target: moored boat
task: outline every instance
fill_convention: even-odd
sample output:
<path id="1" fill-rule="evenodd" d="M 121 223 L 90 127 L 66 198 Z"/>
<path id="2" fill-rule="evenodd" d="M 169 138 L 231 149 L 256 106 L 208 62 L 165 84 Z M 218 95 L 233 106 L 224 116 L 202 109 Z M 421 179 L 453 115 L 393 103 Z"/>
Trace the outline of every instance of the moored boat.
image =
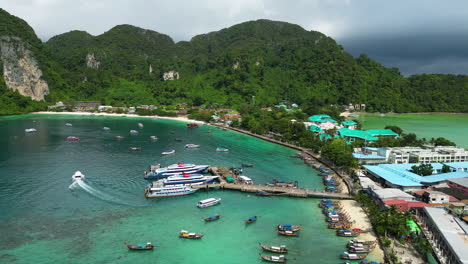
<path id="1" fill-rule="evenodd" d="M 338 230 L 337 230 L 336 234 L 337 236 L 350 237 L 355 237 L 359 236 L 360 232 L 356 231 L 357 230 L 340 229 Z"/>
<path id="2" fill-rule="evenodd" d="M 155 165 L 150 166 L 150 170 L 145 172 L 145 179 L 153 179 L 162 178 L 174 175 L 178 175 L 185 172 L 185 173 L 192 174 L 198 174 L 203 173 L 208 169 L 209 165 L 200 165 L 190 164 L 176 163 L 178 164 L 173 164 L 166 167 L 161 168 L 160 166 L 153 166 Z"/>
<path id="3" fill-rule="evenodd" d="M 257 220 L 257 216 L 253 216 L 253 217 L 248 218 L 250 219 L 245 220 L 245 224 L 250 224 L 256 221 Z"/>
<path id="4" fill-rule="evenodd" d="M 285 245 L 277 246 L 271 246 L 263 245 L 260 243 L 259 242 L 260 247 L 264 250 L 269 252 L 278 253 L 288 253 L 288 250 Z"/>
<path id="5" fill-rule="evenodd" d="M 133 250 L 152 250 L 154 247 L 151 242 L 147 242 L 146 244 L 141 244 L 133 245 L 125 243 L 124 243 L 127 247 L 128 249 Z"/>
<path id="6" fill-rule="evenodd" d="M 179 186 L 180 185 L 189 185 L 189 186 L 193 185 L 210 184 L 212 183 L 220 177 L 218 176 L 207 176 L 200 174 L 191 174 L 184 173 L 176 175 L 170 176 L 164 179 L 163 179 L 157 181 L 160 182 L 166 186 L 175 185 Z"/>
<path id="7" fill-rule="evenodd" d="M 217 146 L 216 151 L 221 152 L 227 152 L 230 150 L 228 148 L 222 147 L 218 147 Z"/>
<path id="8" fill-rule="evenodd" d="M 238 178 L 242 184 L 252 185 L 253 183 L 252 179 L 248 177 L 243 175 L 239 175 Z"/>
<path id="9" fill-rule="evenodd" d="M 296 232 L 301 230 L 301 225 L 294 225 L 286 224 L 282 225 L 280 224 L 278 225 L 277 226 L 277 230 L 284 231 L 289 231 Z"/>
<path id="10" fill-rule="evenodd" d="M 221 199 L 222 198 L 207 198 L 209 199 L 202 200 L 198 202 L 196 206 L 199 208 L 203 208 L 215 205 L 220 203 Z"/>
<path id="11" fill-rule="evenodd" d="M 284 236 L 288 236 L 297 237 L 299 236 L 299 232 L 297 231 L 295 232 L 287 230 L 286 231 L 278 230 L 277 229 L 277 233 Z"/>
<path id="12" fill-rule="evenodd" d="M 67 141 L 71 141 L 71 142 L 75 141 L 79 141 L 79 138 L 74 136 L 69 136 L 68 138 L 67 136 Z"/>
<path id="13" fill-rule="evenodd" d="M 144 127 L 142 123 L 138 123 L 138 126 L 139 128 L 143 128 Z"/>
<path id="14" fill-rule="evenodd" d="M 130 130 L 130 134 L 135 135 L 137 135 L 139 132 L 136 130 Z"/>
<path id="15" fill-rule="evenodd" d="M 194 123 L 189 123 L 191 124 L 187 124 L 187 128 L 198 128 L 198 124 Z"/>
<path id="16" fill-rule="evenodd" d="M 205 222 L 209 222 L 214 221 L 220 219 L 220 215 L 214 215 L 216 216 L 212 216 L 205 218 L 204 219 Z"/>
<path id="17" fill-rule="evenodd" d="M 65 126 L 67 127 L 71 127 L 74 126 L 70 123 L 66 123 Z"/>
<path id="18" fill-rule="evenodd" d="M 38 131 L 34 128 L 27 128 L 29 129 L 25 129 L 26 134 L 27 133 L 31 133 L 36 132 Z"/>
<path id="19" fill-rule="evenodd" d="M 108 127 L 103 127 L 103 130 L 106 131 L 110 131 L 110 128 Z"/>
<path id="20" fill-rule="evenodd" d="M 276 256 L 265 256 L 260 254 L 260 257 L 264 260 L 269 262 L 286 263 L 287 261 L 287 257 L 286 259 L 284 255 Z"/>
<path id="21" fill-rule="evenodd" d="M 374 249 L 371 247 L 355 247 L 353 246 L 348 248 L 348 252 L 353 253 L 361 254 L 364 253 L 369 253 Z"/>
<path id="22" fill-rule="evenodd" d="M 348 242 L 348 245 L 356 244 L 369 245 L 367 246 L 374 245 L 375 247 L 376 241 L 377 240 L 369 241 L 357 239 L 353 239 Z"/>
<path id="23" fill-rule="evenodd" d="M 185 148 L 196 148 L 200 147 L 200 145 L 194 144 L 187 144 L 186 143 Z"/>
<path id="24" fill-rule="evenodd" d="M 242 167 L 252 167 L 255 165 L 253 164 L 241 164 Z"/>
<path id="25" fill-rule="evenodd" d="M 203 237 L 203 235 L 202 234 L 190 233 L 189 232 L 185 230 L 181 230 L 179 234 L 179 238 L 195 239 L 199 239 Z"/>
<path id="26" fill-rule="evenodd" d="M 150 136 L 150 139 L 152 140 L 156 140 L 159 138 L 156 136 Z"/>
<path id="27" fill-rule="evenodd" d="M 120 140 L 121 140 L 125 137 L 121 136 L 115 136 L 115 139 Z"/>
<path id="28" fill-rule="evenodd" d="M 343 252 L 345 253 L 340 254 L 340 258 L 342 259 L 353 260 L 359 260 L 364 259 L 368 256 L 367 255 L 363 255 L 351 254 L 347 252 Z"/>
<path id="29" fill-rule="evenodd" d="M 159 183 L 155 183 L 149 184 L 145 189 L 145 197 L 148 198 L 155 198 L 164 197 L 179 196 L 191 194 L 197 191 L 197 189 L 193 189 L 188 186 L 164 186 L 163 184 Z"/>
<path id="30" fill-rule="evenodd" d="M 76 171 L 72 177 L 73 182 L 74 181 L 83 180 L 85 177 L 86 176 L 79 171 Z"/>
<path id="31" fill-rule="evenodd" d="M 164 155 L 168 155 L 176 153 L 175 152 L 175 150 L 171 149 L 173 150 L 166 150 L 160 154 Z"/>
<path id="32" fill-rule="evenodd" d="M 141 147 L 130 147 L 129 150 L 132 151 L 141 151 Z"/>

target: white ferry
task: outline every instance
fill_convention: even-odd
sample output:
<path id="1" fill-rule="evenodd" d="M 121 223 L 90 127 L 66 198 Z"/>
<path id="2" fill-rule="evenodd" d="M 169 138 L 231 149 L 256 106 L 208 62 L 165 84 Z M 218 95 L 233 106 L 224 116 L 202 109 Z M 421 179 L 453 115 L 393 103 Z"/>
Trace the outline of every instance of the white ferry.
<path id="1" fill-rule="evenodd" d="M 164 186 L 164 185 L 160 183 L 155 183 L 149 184 L 145 190 L 145 197 L 148 198 L 168 197 L 173 196 L 179 196 L 191 194 L 198 190 L 194 189 L 193 189 L 188 186 Z"/>
<path id="2" fill-rule="evenodd" d="M 200 174 L 207 170 L 209 166 L 210 165 L 203 165 L 187 164 L 177 163 L 164 168 L 161 168 L 157 166 L 151 165 L 149 171 L 145 171 L 145 179 L 153 179 L 162 178 L 166 177 L 180 174 L 186 172 L 184 173 L 191 174 Z"/>
<path id="3" fill-rule="evenodd" d="M 197 207 L 199 208 L 203 208 L 215 205 L 221 202 L 221 198 L 207 198 L 209 199 L 202 200 L 198 202 Z"/>
<path id="4" fill-rule="evenodd" d="M 169 176 L 168 178 L 159 180 L 158 182 L 160 182 L 166 186 L 171 185 L 190 185 L 188 186 L 195 185 L 208 184 L 213 183 L 217 178 L 218 180 L 219 176 L 207 176 L 200 174 L 178 174 L 180 175 Z"/>

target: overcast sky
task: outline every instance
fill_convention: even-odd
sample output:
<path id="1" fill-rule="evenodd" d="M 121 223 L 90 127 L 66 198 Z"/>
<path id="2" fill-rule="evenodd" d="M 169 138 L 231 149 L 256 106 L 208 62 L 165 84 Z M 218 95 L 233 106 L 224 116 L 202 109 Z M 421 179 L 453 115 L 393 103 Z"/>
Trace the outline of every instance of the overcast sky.
<path id="1" fill-rule="evenodd" d="M 195 35 L 218 30 L 241 22 L 263 18 L 284 21 L 297 24 L 308 30 L 316 30 L 334 38 L 349 52 L 356 56 L 365 53 L 387 66 L 398 67 L 403 74 L 424 73 L 445 73 L 468 74 L 468 0 L 296 0 L 116 0 L 0 0 L 0 6 L 10 13 L 27 21 L 34 29 L 39 37 L 45 41 L 55 35 L 74 30 L 84 30 L 96 36 L 119 24 L 129 24 L 157 31 L 171 36 L 175 41 L 188 40 Z"/>

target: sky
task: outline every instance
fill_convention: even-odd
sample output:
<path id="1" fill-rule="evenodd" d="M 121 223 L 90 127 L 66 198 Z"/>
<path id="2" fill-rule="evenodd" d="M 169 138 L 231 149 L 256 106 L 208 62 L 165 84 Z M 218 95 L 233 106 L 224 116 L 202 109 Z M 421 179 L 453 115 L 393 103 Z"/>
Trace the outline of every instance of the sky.
<path id="1" fill-rule="evenodd" d="M 156 31 L 171 36 L 175 41 L 189 40 L 195 35 L 219 30 L 248 20 L 265 19 L 284 21 L 300 25 L 305 29 L 319 31 L 333 38 L 355 57 L 364 53 L 386 66 L 399 68 L 401 73 L 405 75 L 421 73 L 441 73 L 468 74 L 468 0 L 191 0 L 0 0 L 0 7 L 28 22 L 44 42 L 53 36 L 73 30 L 82 30 L 96 36 L 120 24 L 128 24 Z"/>

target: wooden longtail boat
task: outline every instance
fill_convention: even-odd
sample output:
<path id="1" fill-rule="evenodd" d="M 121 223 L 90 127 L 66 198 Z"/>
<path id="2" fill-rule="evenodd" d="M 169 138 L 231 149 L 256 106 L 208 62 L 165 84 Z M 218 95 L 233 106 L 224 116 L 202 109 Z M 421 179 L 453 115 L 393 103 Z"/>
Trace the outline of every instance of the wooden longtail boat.
<path id="1" fill-rule="evenodd" d="M 371 245 L 375 247 L 376 241 L 377 240 L 371 241 L 361 240 L 357 239 L 353 239 L 348 242 L 348 245 L 355 244 L 361 244 L 370 246 Z"/>
<path id="2" fill-rule="evenodd" d="M 195 239 L 199 239 L 203 237 L 203 235 L 202 234 L 190 233 L 189 232 L 185 230 L 181 230 L 180 235 L 179 233 L 179 238 Z"/>
<path id="3" fill-rule="evenodd" d="M 220 215 L 214 215 L 216 216 L 212 216 L 205 218 L 204 219 L 205 222 L 209 222 L 214 221 L 220 219 Z"/>
<path id="4" fill-rule="evenodd" d="M 245 224 L 250 224 L 256 221 L 257 220 L 257 216 L 253 216 L 255 217 L 250 217 L 249 219 L 245 220 Z"/>
<path id="5" fill-rule="evenodd" d="M 255 165 L 253 164 L 241 164 L 242 167 L 252 167 Z"/>
<path id="6" fill-rule="evenodd" d="M 147 244 L 142 244 L 134 245 L 128 244 L 124 242 L 128 249 L 133 250 L 151 250 L 155 247 L 150 243 L 152 242 L 145 243 Z"/>
<path id="7" fill-rule="evenodd" d="M 277 230 L 277 233 L 281 235 L 288 236 L 297 237 L 299 236 L 299 232 L 287 231 L 285 231 Z"/>
<path id="8" fill-rule="evenodd" d="M 354 230 L 350 230 L 342 229 L 341 230 L 337 230 L 337 236 L 350 237 L 356 237 L 360 235 L 360 232 Z"/>
<path id="9" fill-rule="evenodd" d="M 343 252 L 345 253 L 340 254 L 340 258 L 342 259 L 353 260 L 359 260 L 364 259 L 368 256 L 367 255 L 363 255 L 351 254 L 347 252 Z"/>
<path id="10" fill-rule="evenodd" d="M 286 224 L 282 225 L 280 224 L 278 225 L 277 226 L 277 230 L 284 231 L 289 231 L 296 232 L 301 230 L 301 225 L 294 225 Z"/>
<path id="11" fill-rule="evenodd" d="M 271 246 L 263 245 L 260 243 L 259 242 L 260 247 L 264 250 L 269 252 L 280 253 L 288 253 L 288 250 L 285 245 L 282 245 L 278 247 L 276 246 Z"/>
<path id="12" fill-rule="evenodd" d="M 374 248 L 368 247 L 349 247 L 348 250 L 348 252 L 353 253 L 370 253 L 373 249 Z"/>
<path id="13" fill-rule="evenodd" d="M 260 254 L 260 257 L 264 260 L 270 262 L 285 263 L 287 262 L 287 258 L 284 257 L 284 255 L 276 256 L 264 256 Z"/>

